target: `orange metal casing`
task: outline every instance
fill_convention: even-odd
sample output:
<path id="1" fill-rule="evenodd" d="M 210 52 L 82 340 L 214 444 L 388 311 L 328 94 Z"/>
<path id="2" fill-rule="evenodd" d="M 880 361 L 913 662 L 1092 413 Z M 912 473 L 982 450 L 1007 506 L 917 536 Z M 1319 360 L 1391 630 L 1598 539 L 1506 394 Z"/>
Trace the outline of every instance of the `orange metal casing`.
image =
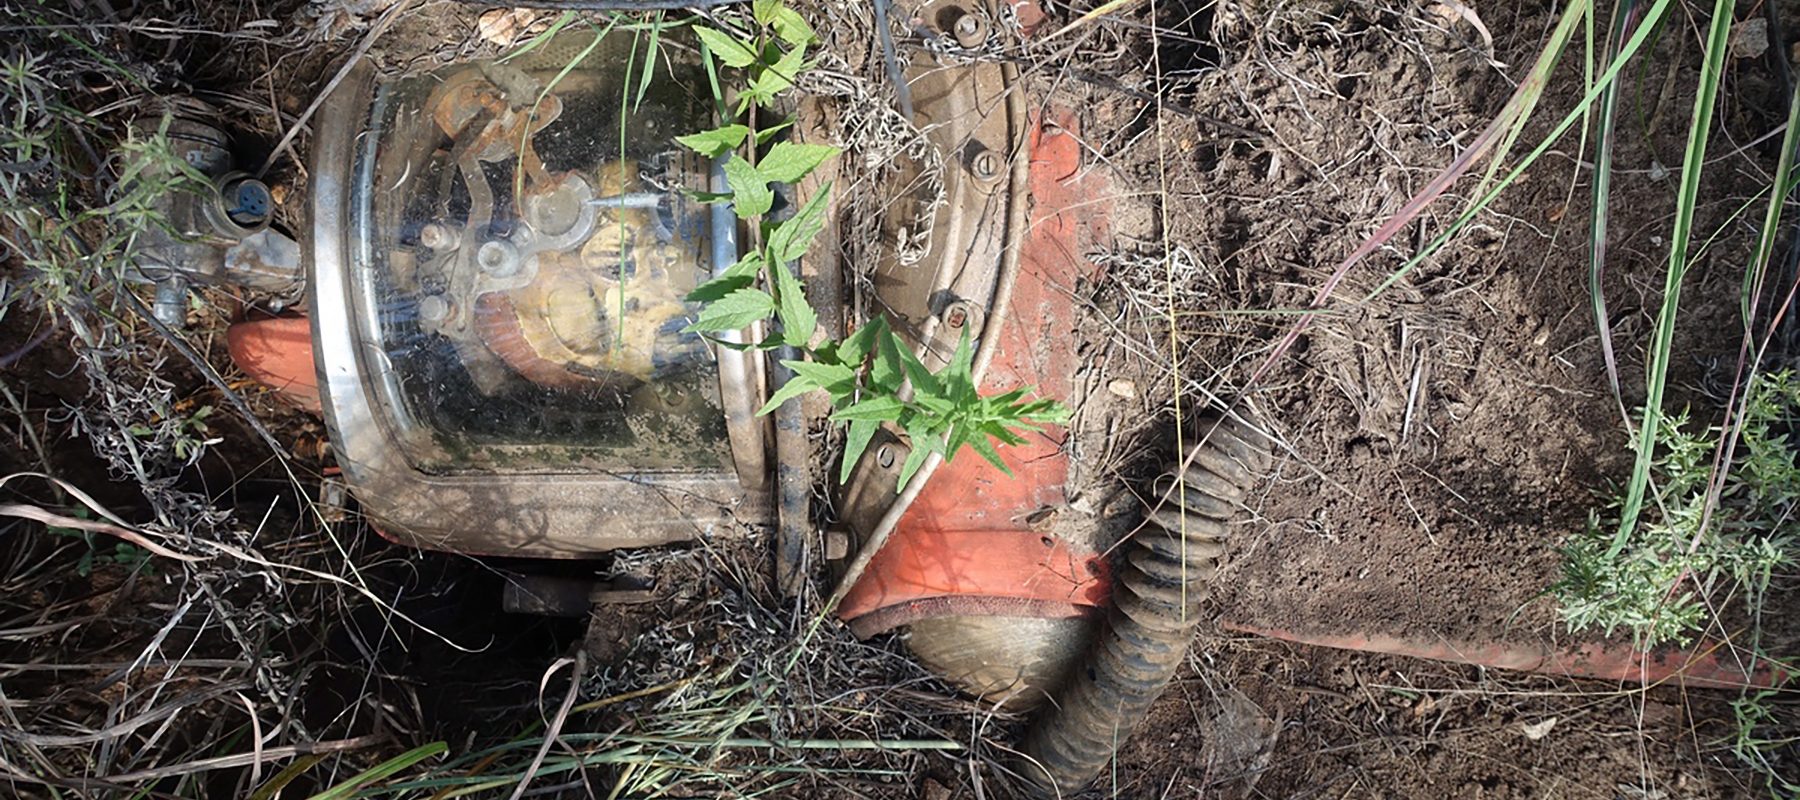
<path id="1" fill-rule="evenodd" d="M 1063 449 L 1066 431 L 1052 426 L 1020 445 L 1000 450 L 1012 477 L 970 452 L 949 461 L 938 470 L 837 609 L 841 619 L 879 617 L 880 624 L 856 626 L 864 636 L 921 618 L 951 614 L 1025 613 L 1036 616 L 1073 616 L 1091 613 L 1105 605 L 1110 589 L 1106 562 L 1099 554 L 1033 530 L 1028 520 L 1037 512 L 1062 507 L 1069 460 Z M 1073 332 L 1077 317 L 1073 293 L 1078 282 L 1093 275 L 1096 268 L 1082 256 L 1110 238 L 1109 185 L 1103 174 L 1082 170 L 1075 115 L 1064 109 L 1052 109 L 1053 125 L 1033 124 L 1029 139 L 1031 211 L 1016 281 L 998 351 L 983 381 L 983 393 L 1003 392 L 1019 386 L 1036 386 L 1040 395 L 1067 400 L 1074 392 L 1073 375 L 1079 364 Z"/>
<path id="2" fill-rule="evenodd" d="M 282 316 L 237 322 L 228 327 L 226 336 L 229 353 L 234 363 L 250 377 L 304 410 L 317 414 L 323 412 L 314 359 L 310 319 L 303 316 Z"/>

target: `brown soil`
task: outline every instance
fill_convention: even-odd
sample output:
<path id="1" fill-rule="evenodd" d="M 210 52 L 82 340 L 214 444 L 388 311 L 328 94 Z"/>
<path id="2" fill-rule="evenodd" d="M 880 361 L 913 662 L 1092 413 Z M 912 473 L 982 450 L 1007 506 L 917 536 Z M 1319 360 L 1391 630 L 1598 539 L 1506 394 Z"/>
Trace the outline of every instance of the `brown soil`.
<path id="1" fill-rule="evenodd" d="M 1276 437 L 1280 466 L 1250 506 L 1258 512 L 1218 577 L 1214 595 L 1223 622 L 1306 632 L 1397 635 L 1435 640 L 1550 644 L 1578 638 L 1559 625 L 1548 589 L 1559 578 L 1561 541 L 1584 528 L 1629 472 L 1632 457 L 1605 369 L 1587 283 L 1591 186 L 1568 156 L 1552 152 L 1440 252 L 1372 301 L 1365 298 L 1479 195 L 1467 178 L 1424 217 L 1350 272 L 1326 312 L 1266 378 L 1250 384 L 1258 365 L 1334 268 L 1470 142 L 1506 101 L 1557 19 L 1555 9 L 1482 4 L 1498 70 L 1471 27 L 1430 30 L 1417 14 L 1355 3 L 1272 15 L 1275 22 L 1216 41 L 1210 15 L 1163 12 L 1162 70 L 1174 91 L 1158 106 L 1105 87 L 1058 81 L 1063 103 L 1092 110 L 1084 121 L 1089 145 L 1127 176 L 1114 183 L 1167 191 L 1166 241 L 1186 251 L 1174 260 L 1184 414 L 1190 421 L 1214 397 L 1233 397 Z M 1218 636 L 1121 755 L 1112 796 L 1235 796 L 1246 773 L 1260 777 L 1255 797 L 1725 797 L 1760 791 L 1717 772 L 1735 693 L 1618 693 L 1616 687 L 1493 674 L 1469 668 Z M 1676 179 L 1660 170 L 1679 167 L 1700 49 L 1686 29 L 1660 42 L 1652 63 L 1678 65 L 1625 83 L 1639 118 L 1620 129 L 1607 292 L 1626 405 L 1642 404 L 1643 350 L 1659 303 Z M 1738 346 L 1738 286 L 1755 227 L 1729 220 L 1774 166 L 1774 148 L 1715 146 L 1698 215 L 1697 236 L 1720 235 L 1689 273 L 1670 382 L 1671 409 L 1691 404 L 1698 420 L 1716 415 Z M 1149 241 L 1090 293 L 1094 309 L 1083 333 L 1095 363 L 1140 387 L 1169 387 L 1168 270 Z M 1111 448 L 1095 473 L 1141 480 L 1176 451 L 1166 389 L 1105 410 L 1089 429 L 1136 431 L 1137 448 Z M 1262 767 L 1207 768 L 1207 723 L 1228 690 L 1238 689 L 1280 725 L 1275 746 Z M 1733 60 L 1718 118 L 1734 143 L 1748 142 L 1780 124 L 1780 80 L 1762 60 Z M 1578 61 L 1567 57 L 1514 159 L 1534 145 L 1581 94 Z M 1145 56 L 1113 77 L 1120 86 L 1158 86 L 1149 42 L 1122 25 L 1092 41 Z M 1268 135 L 1241 139 L 1172 104 Z M 1553 718 L 1554 732 L 1533 740 L 1523 728 Z M 1798 599 L 1791 592 L 1774 599 L 1777 618 Z M 1577 131 L 1560 148 L 1577 152 Z"/>
<path id="2" fill-rule="evenodd" d="M 1716 798 L 1755 797 L 1758 791 L 1719 767 L 1713 743 L 1731 735 L 1728 710 L 1719 696 L 1660 690 L 1646 695 L 1592 684 L 1408 659 L 1291 646 L 1256 638 L 1212 641 L 1201 671 L 1183 675 L 1154 709 L 1144 729 L 1120 752 L 1118 797 L 1451 798 L 1474 800 L 1551 797 L 1602 800 L 1624 797 Z M 1212 756 L 1237 728 L 1217 726 L 1218 693 L 1236 691 L 1252 702 L 1278 733 L 1254 758 L 1235 761 Z"/>
<path id="3" fill-rule="evenodd" d="M 1253 504 L 1261 517 L 1220 574 L 1213 596 L 1224 620 L 1285 628 L 1527 642 L 1567 639 L 1542 592 L 1556 579 L 1558 541 L 1580 527 L 1630 461 L 1605 377 L 1586 288 L 1587 187 L 1566 156 L 1552 155 L 1445 250 L 1372 303 L 1340 302 L 1249 396 L 1246 407 L 1280 438 L 1281 465 Z M 1138 96 L 1158 89 L 1144 8 L 1068 36 L 1070 71 L 1047 59 L 1033 75 L 1044 95 L 1084 112 L 1082 135 L 1123 188 L 1168 194 L 1166 232 L 1155 208 L 1120 211 L 1129 256 L 1108 264 L 1111 280 L 1077 290 L 1094 304 L 1083 353 L 1137 391 L 1082 412 L 1114 441 L 1087 449 L 1078 470 L 1094 484 L 1137 485 L 1173 452 L 1161 235 L 1188 255 L 1177 261 L 1180 374 L 1192 417 L 1207 392 L 1233 396 L 1252 370 L 1332 267 L 1457 153 L 1505 101 L 1554 19 L 1549 9 L 1466 2 L 1495 34 L 1496 69 L 1469 25 L 1427 18 L 1417 5 L 1273 4 L 1302 10 L 1215 36 L 1213 16 L 1161 5 L 1167 34 L 1155 49 L 1172 88 L 1159 106 Z M 1729 694 L 1629 689 L 1204 633 L 1186 670 L 1093 793 L 1105 797 L 1706 798 L 1756 796 L 1720 744 L 1732 735 Z M 461 743 L 536 720 L 542 667 L 573 648 L 569 626 L 499 614 L 492 566 L 434 554 L 407 554 L 377 586 L 404 596 L 403 610 L 483 652 L 467 655 L 410 629 L 399 646 L 379 636 L 389 621 L 364 608 L 296 650 L 331 656 L 307 701 L 329 717 L 366 693 L 418 711 L 418 729 Z M 1659 44 L 1658 62 L 1684 64 L 1664 94 L 1664 74 L 1633 77 L 1651 133 L 1625 137 L 1617 186 L 1613 269 L 1607 280 L 1628 404 L 1658 292 L 1673 180 L 1649 173 L 1679 163 L 1697 50 L 1685 25 Z M 906 666 L 882 676 L 825 674 L 818 692 L 859 710 L 809 725 L 841 737 L 966 737 L 972 720 L 984 743 L 1014 743 L 1019 720 L 976 712 Z M 683 574 L 658 581 L 677 595 L 599 619 L 590 654 L 620 671 L 673 669 L 675 655 L 743 632 L 718 621 L 726 590 L 764 597 L 764 578 L 711 582 Z M 1751 240 L 1745 225 L 1729 226 L 1691 274 L 1674 399 L 1704 408 L 1735 352 L 1736 281 Z M 841 796 L 1007 797 L 989 761 L 887 754 L 913 779 L 842 789 Z M 1761 61 L 1736 61 L 1720 120 L 1740 145 L 1771 130 L 1778 86 Z M 416 15 L 373 50 L 385 68 L 471 40 L 473 6 Z M 1774 159 L 1769 142 L 1715 163 L 1698 229 L 1707 236 L 1756 191 Z M 1339 299 L 1364 296 L 1455 216 L 1451 206 L 1475 191 L 1471 182 L 1348 277 Z M 270 469 L 264 452 L 240 422 L 221 420 L 229 445 L 198 481 L 224 486 Z M 335 49 L 318 46 L 272 75 L 285 121 L 310 103 Z M 317 427 L 250 392 L 257 412 L 304 456 L 317 451 Z M 823 663 L 853 652 L 882 666 L 903 662 L 897 642 L 838 643 Z M 26 387 L 34 410 L 80 401 L 79 380 Z M 304 171 L 283 160 L 275 172 L 292 208 L 304 207 Z M 46 348 L 15 369 L 15 374 L 66 374 L 67 358 Z M 1196 114 L 1267 133 L 1261 140 L 1232 137 Z M 747 539 L 740 562 L 767 568 L 763 540 Z M 1129 495 L 1108 494 L 1100 510 L 1133 515 Z M 1559 87 L 1545 103 L 1557 115 L 1573 100 Z"/>
<path id="4" fill-rule="evenodd" d="M 1191 420 L 1212 396 L 1231 397 L 1250 387 L 1241 406 L 1276 436 L 1281 464 L 1254 506 L 1262 519 L 1236 548 L 1216 592 L 1225 619 L 1275 628 L 1533 642 L 1553 638 L 1553 609 L 1543 592 L 1557 579 L 1559 542 L 1583 527 L 1631 465 L 1619 410 L 1608 388 L 1587 286 L 1588 183 L 1566 157 L 1552 152 L 1441 251 L 1372 301 L 1360 302 L 1451 220 L 1478 187 L 1467 179 L 1388 246 L 1353 269 L 1299 344 L 1253 387 L 1250 376 L 1291 322 L 1342 258 L 1394 213 L 1466 144 L 1504 102 L 1556 17 L 1538 9 L 1487 11 L 1497 57 L 1515 66 L 1497 71 L 1479 47 L 1426 30 L 1415 19 L 1353 4 L 1326 26 L 1276 26 L 1224 49 L 1247 49 L 1203 70 L 1182 102 L 1206 114 L 1269 134 L 1262 142 L 1236 138 L 1167 110 L 1159 127 L 1146 103 L 1094 89 L 1089 136 L 1142 186 L 1168 191 L 1168 240 L 1192 255 L 1177 259 L 1184 411 Z M 1641 403 L 1642 354 L 1666 263 L 1654 244 L 1672 213 L 1673 178 L 1648 176 L 1653 164 L 1679 164 L 1682 130 L 1672 124 L 1650 136 L 1620 135 L 1608 294 L 1626 404 Z M 1691 401 L 1704 418 L 1735 354 L 1736 283 L 1754 231 L 1727 226 L 1688 279 L 1671 380 L 1672 408 Z M 1093 357 L 1143 386 L 1169 386 L 1163 265 L 1153 260 L 1094 291 Z M 1710 235 L 1758 188 L 1754 176 L 1773 167 L 1772 152 L 1749 147 L 1711 170 L 1696 229 Z M 1108 466 L 1130 473 L 1173 449 L 1171 418 L 1161 391 L 1114 415 L 1137 430 L 1144 448 Z M 1780 123 L 1764 113 L 1770 81 L 1759 62 L 1736 62 L 1735 95 L 1721 117 L 1753 137 Z M 1580 93 L 1572 62 L 1558 77 L 1520 151 L 1529 149 Z M 1684 119 L 1693 99 L 1679 89 L 1643 100 L 1664 118 Z M 1155 80 L 1139 70 L 1121 82 Z M 1130 286 L 1157 286 L 1147 298 Z"/>

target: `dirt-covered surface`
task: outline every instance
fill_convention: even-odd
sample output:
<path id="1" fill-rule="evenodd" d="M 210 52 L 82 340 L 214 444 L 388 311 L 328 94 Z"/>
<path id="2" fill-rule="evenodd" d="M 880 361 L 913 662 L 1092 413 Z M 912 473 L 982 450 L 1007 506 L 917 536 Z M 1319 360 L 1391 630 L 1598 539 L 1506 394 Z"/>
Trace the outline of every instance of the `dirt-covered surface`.
<path id="1" fill-rule="evenodd" d="M 1731 798 L 1756 796 L 1759 789 L 1733 773 L 1713 743 L 1732 732 L 1723 698 L 1665 690 L 1644 694 L 1591 683 L 1552 679 L 1417 660 L 1293 646 L 1267 640 L 1214 638 L 1199 670 L 1185 671 L 1118 759 L 1118 797 L 1413 798 Z M 1254 705 L 1228 705 L 1238 696 Z"/>
<path id="2" fill-rule="evenodd" d="M 1596 334 L 1587 271 L 1591 187 L 1567 154 L 1578 145 L 1573 134 L 1436 254 L 1364 302 L 1475 197 L 1478 180 L 1466 179 L 1385 247 L 1350 270 L 1303 338 L 1265 376 L 1252 380 L 1267 354 L 1343 258 L 1392 216 L 1494 118 L 1557 17 L 1537 6 L 1481 8 L 1491 50 L 1472 27 L 1417 10 L 1353 3 L 1337 10 L 1292 8 L 1274 22 L 1190 53 L 1172 35 L 1162 46 L 1170 109 L 1094 88 L 1090 139 L 1140 186 L 1168 193 L 1167 240 L 1178 248 L 1175 296 L 1180 333 L 1176 358 L 1192 416 L 1212 397 L 1244 396 L 1242 408 L 1274 435 L 1281 465 L 1262 489 L 1254 535 L 1236 543 L 1216 596 L 1228 621 L 1299 631 L 1369 631 L 1434 639 L 1546 642 L 1558 638 L 1545 590 L 1558 578 L 1560 541 L 1583 528 L 1629 469 L 1631 456 Z M 1696 49 L 1670 39 L 1656 53 L 1683 68 L 1624 84 L 1654 126 L 1620 138 L 1607 294 L 1625 404 L 1642 403 L 1643 345 L 1657 306 L 1666 254 L 1657 250 L 1673 210 L 1669 164 L 1680 164 Z M 1774 149 L 1749 145 L 1717 157 L 1699 210 L 1697 230 L 1719 234 L 1690 273 L 1671 382 L 1674 407 L 1694 402 L 1697 417 L 1711 413 L 1736 350 L 1737 285 L 1755 230 L 1729 219 L 1773 166 Z M 1153 261 L 1096 290 L 1090 330 L 1109 368 L 1151 386 L 1170 386 L 1164 265 Z M 1720 118 L 1740 143 L 1778 126 L 1778 84 L 1763 61 L 1735 60 Z M 1579 97 L 1578 64 L 1568 60 L 1508 167 Z M 1146 392 L 1145 409 L 1164 413 L 1137 427 L 1151 440 L 1171 439 L 1164 392 Z M 1165 24 L 1198 40 L 1214 32 L 1213 17 L 1165 11 Z M 1248 139 L 1189 116 L 1189 110 L 1267 134 Z M 1155 84 L 1153 66 L 1127 68 L 1122 83 Z M 1151 47 L 1128 32 L 1119 36 L 1139 53 Z"/>
<path id="3" fill-rule="evenodd" d="M 1217 579 L 1212 607 L 1226 623 L 1329 633 L 1378 632 L 1435 641 L 1568 642 L 1544 593 L 1557 576 L 1559 541 L 1583 527 L 1631 462 L 1591 315 L 1586 266 L 1590 201 L 1572 136 L 1445 248 L 1372 300 L 1358 303 L 1449 222 L 1477 189 L 1470 179 L 1342 281 L 1331 308 L 1266 376 L 1251 375 L 1337 263 L 1456 155 L 1503 105 L 1556 19 L 1553 7 L 1464 3 L 1176 3 L 1132 9 L 1014 53 L 1038 99 L 1076 111 L 1088 162 L 1124 194 L 1118 251 L 1096 255 L 1108 277 L 1075 292 L 1089 307 L 1081 352 L 1111 391 L 1085 424 L 1111 439 L 1077 444 L 1077 472 L 1096 485 L 1140 487 L 1175 450 L 1169 395 L 1180 392 L 1186 417 L 1227 396 L 1275 436 L 1278 468 L 1249 503 L 1257 514 Z M 287 449 L 292 481 L 245 421 L 224 409 L 211 425 L 218 442 L 177 483 L 234 513 L 260 554 L 340 575 L 365 592 L 276 571 L 231 584 L 219 621 L 171 623 L 167 648 L 231 663 L 208 675 L 258 700 L 287 735 L 356 745 L 295 788 L 321 788 L 421 742 L 450 741 L 452 758 L 542 724 L 567 684 L 552 666 L 581 654 L 581 699 L 606 703 L 571 718 L 570 733 L 656 730 L 667 688 L 752 675 L 760 735 L 839 740 L 953 740 L 970 751 L 798 751 L 769 756 L 802 782 L 755 775 L 776 797 L 1011 797 L 1000 767 L 1023 722 L 986 710 L 924 673 L 892 638 L 861 644 L 830 623 L 822 634 L 771 592 L 766 538 L 756 535 L 621 558 L 592 568 L 649 577 L 656 602 L 609 609 L 586 624 L 503 614 L 496 607 L 507 570 L 532 566 L 389 548 L 354 519 L 322 526 L 310 514 L 328 452 L 319 423 L 280 404 L 231 369 L 220 336 L 242 299 L 211 293 L 186 334 Z M 1104 797 L 1715 798 L 1760 796 L 1729 753 L 1733 694 L 1614 686 L 1284 644 L 1208 627 L 1179 679 L 1092 793 Z M 245 158 L 260 162 L 388 6 L 375 2 L 252 10 L 126 34 L 128 63 L 165 92 L 193 86 L 232 110 Z M 1736 345 L 1737 284 L 1755 229 L 1729 216 L 1764 187 L 1774 161 L 1780 82 L 1763 60 L 1733 59 L 1719 121 L 1732 145 L 1718 147 L 1697 228 L 1718 235 L 1691 274 L 1673 378 L 1674 402 L 1716 406 Z M 1658 298 L 1675 165 L 1680 163 L 1698 48 L 1685 25 L 1656 45 L 1671 70 L 1627 79 L 1639 127 L 1621 140 L 1608 297 L 1626 404 L 1640 402 L 1643 345 Z M 199 595 L 177 570 L 145 573 L 114 563 L 38 586 L 21 565 L 70 565 L 79 547 L 43 538 L 8 552 L 21 592 L 4 606 L 26 636 L 67 608 L 115 615 L 72 636 L 91 658 L 128 662 L 155 639 L 171 609 Z M 65 409 L 93 401 L 61 335 L 5 367 L 23 409 L 13 421 L 51 435 L 50 447 L 9 453 L 8 470 L 50 467 L 132 520 L 155 509 L 74 435 Z M 0 650 L 6 694 L 30 720 L 103 718 L 160 685 L 95 667 L 90 682 L 58 688 L 63 672 L 15 668 L 66 657 L 38 637 Z M 365 56 L 386 70 L 425 66 L 502 47 L 477 32 L 477 8 L 431 1 L 400 17 Z M 152 743 L 212 748 L 153 761 L 164 764 L 248 749 L 231 735 L 243 705 L 228 697 L 191 734 Z M 308 176 L 301 162 L 276 157 L 270 175 L 285 209 L 277 224 L 299 231 Z M 265 18 L 286 21 L 289 32 L 254 57 L 222 54 L 200 30 L 268 30 Z M 184 407 L 228 403 L 175 353 L 152 346 Z M 201 783 L 158 783 L 159 796 L 226 796 L 251 784 L 240 769 Z M 1549 120 L 1569 108 L 1579 77 L 1570 60 L 1544 102 Z M 0 320 L 9 351 L 49 325 L 17 313 Z M 706 796 L 730 796 L 733 772 L 764 754 L 724 761 Z M 603 768 L 563 791 L 600 793 L 621 773 Z M 813 11 L 820 27 L 855 15 L 829 3 Z M 243 653 L 267 654 L 274 666 L 229 671 Z M 243 620 L 254 635 L 233 643 L 219 628 Z M 37 797 L 42 785 L 12 781 L 0 789 Z M 678 710 L 696 717 L 715 711 L 704 697 Z M 107 794 L 62 775 L 64 792 Z M 1075 17 L 1053 7 L 1049 30 Z"/>
<path id="4" fill-rule="evenodd" d="M 1560 575 L 1559 545 L 1606 505 L 1632 463 L 1619 406 L 1610 389 L 1587 284 L 1591 189 L 1572 134 L 1438 253 L 1364 301 L 1477 196 L 1477 179 L 1466 179 L 1391 242 L 1350 271 L 1299 343 L 1264 376 L 1255 371 L 1342 259 L 1393 215 L 1489 123 L 1539 51 L 1559 8 L 1480 5 L 1481 30 L 1429 6 L 1277 4 L 1258 22 L 1235 28 L 1210 13 L 1163 9 L 1166 36 L 1155 45 L 1127 24 L 1094 34 L 1096 51 L 1138 54 L 1088 67 L 1163 100 L 1123 94 L 1072 69 L 1046 72 L 1069 106 L 1087 108 L 1085 139 L 1130 186 L 1167 193 L 1165 239 L 1126 246 L 1097 288 L 1083 333 L 1094 364 L 1139 386 L 1183 386 L 1187 418 L 1228 397 L 1274 436 L 1279 466 L 1250 504 L 1258 517 L 1235 544 L 1214 591 L 1221 623 L 1313 635 L 1406 637 L 1424 644 L 1506 643 L 1551 649 L 1581 639 L 1559 625 L 1548 590 Z M 1733 797 L 1758 790 L 1723 771 L 1718 743 L 1732 734 L 1731 692 L 1625 694 L 1611 687 L 1235 638 L 1220 631 L 1119 761 L 1117 796 L 1229 796 L 1255 775 L 1255 797 Z M 1673 405 L 1716 416 L 1738 343 L 1738 286 L 1756 231 L 1732 217 L 1774 166 L 1775 148 L 1749 142 L 1781 124 L 1780 78 L 1765 60 L 1732 59 L 1718 119 L 1736 146 L 1715 148 L 1695 228 L 1716 238 L 1690 271 L 1670 382 Z M 1667 236 L 1699 48 L 1677 36 L 1658 43 L 1659 71 L 1626 81 L 1636 116 L 1616 155 L 1611 258 L 1604 282 L 1625 405 L 1641 404 L 1644 348 L 1659 300 Z M 1136 430 L 1140 448 L 1110 448 L 1107 469 L 1140 479 L 1175 450 L 1168 391 L 1147 391 L 1139 403 L 1112 401 L 1112 429 Z M 1241 691 L 1280 733 L 1251 760 L 1220 761 L 1207 741 L 1222 700 Z M 1566 59 L 1510 166 L 1580 97 L 1577 64 Z M 1775 619 L 1773 641 L 1794 641 L 1786 623 Z M 1168 308 L 1180 322 L 1171 359 Z M 1155 255 L 1173 245 L 1173 268 Z M 1244 136 L 1213 120 L 1264 133 Z"/>

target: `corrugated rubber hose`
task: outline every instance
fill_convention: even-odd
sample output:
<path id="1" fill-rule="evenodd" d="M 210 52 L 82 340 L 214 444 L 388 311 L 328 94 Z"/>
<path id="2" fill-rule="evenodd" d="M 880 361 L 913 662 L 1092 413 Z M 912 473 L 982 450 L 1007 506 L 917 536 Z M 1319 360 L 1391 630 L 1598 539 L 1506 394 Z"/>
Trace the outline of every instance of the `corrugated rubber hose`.
<path id="1" fill-rule="evenodd" d="M 1039 795 L 1056 798 L 1079 790 L 1095 777 L 1139 723 L 1181 664 L 1200 617 L 1200 607 L 1227 543 L 1228 525 L 1256 477 L 1268 469 L 1270 457 L 1258 443 L 1264 439 L 1242 422 L 1206 419 L 1197 430 L 1212 433 L 1159 479 L 1144 526 L 1125 544 L 1126 560 L 1116 574 L 1112 606 L 1099 640 L 1032 723 L 1023 751 L 1028 758 L 1017 768 Z"/>

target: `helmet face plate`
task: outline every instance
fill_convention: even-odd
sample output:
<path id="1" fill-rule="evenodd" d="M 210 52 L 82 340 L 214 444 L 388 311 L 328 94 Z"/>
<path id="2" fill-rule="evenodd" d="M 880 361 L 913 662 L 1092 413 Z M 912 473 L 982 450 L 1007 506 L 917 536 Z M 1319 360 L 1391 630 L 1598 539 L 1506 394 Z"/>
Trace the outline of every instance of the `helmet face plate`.
<path id="1" fill-rule="evenodd" d="M 684 297 L 736 255 L 736 228 L 689 195 L 710 188 L 712 165 L 672 139 L 714 125 L 699 64 L 666 59 L 635 104 L 620 60 L 599 52 L 579 54 L 594 38 L 563 33 L 518 59 L 468 62 L 379 81 L 364 71 L 345 81 L 321 109 L 310 257 L 315 350 L 325 413 L 348 484 L 386 534 L 409 544 L 461 552 L 544 557 L 578 557 L 706 535 L 767 516 L 761 463 L 742 465 L 737 453 L 766 449 L 755 426 L 727 426 L 728 406 L 755 408 L 761 385 L 721 380 L 723 359 L 698 334 L 682 333 L 698 309 Z"/>

